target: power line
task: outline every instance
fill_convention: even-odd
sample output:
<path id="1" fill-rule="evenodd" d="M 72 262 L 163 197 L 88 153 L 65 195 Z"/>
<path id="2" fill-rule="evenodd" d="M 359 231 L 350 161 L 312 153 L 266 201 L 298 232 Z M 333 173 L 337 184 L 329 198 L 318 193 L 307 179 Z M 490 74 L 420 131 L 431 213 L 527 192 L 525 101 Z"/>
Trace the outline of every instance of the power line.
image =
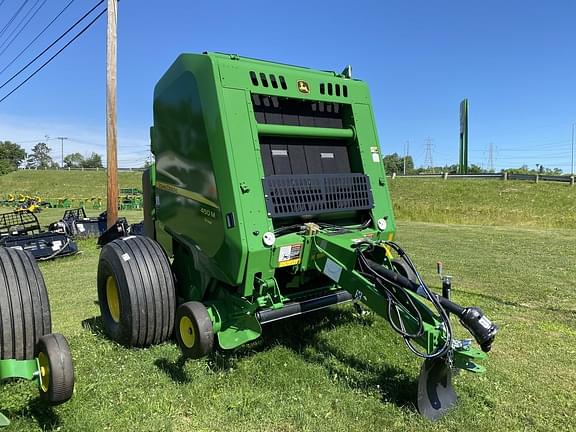
<path id="1" fill-rule="evenodd" d="M 7 36 L 5 41 L 0 44 L 0 48 L 1 47 L 6 43 L 6 41 L 10 39 L 14 33 L 18 30 L 20 26 L 26 19 L 29 15 L 36 7 L 40 0 L 36 0 L 36 1 L 32 6 L 25 14 L 22 18 L 11 31 Z"/>
<path id="2" fill-rule="evenodd" d="M 53 60 L 57 56 L 77 39 L 95 23 L 97 19 L 101 17 L 107 9 L 104 9 L 87 25 L 72 39 L 59 50 L 35 71 L 16 87 L 1 99 L 0 98 L 0 103 L 6 99 L 21 87 Z"/>
<path id="3" fill-rule="evenodd" d="M 14 59 L 10 62 L 0 71 L 0 76 L 4 72 L 17 60 L 18 60 L 23 53 L 40 37 L 41 37 L 48 28 L 61 16 L 74 1 L 75 0 L 70 0 L 68 4 L 49 22 L 27 46 L 22 49 Z"/>
<path id="4" fill-rule="evenodd" d="M 104 0 L 100 0 L 100 2 L 87 12 L 68 29 L 51 44 L 39 54 L 16 73 L 9 79 L 0 86 L 0 90 L 4 87 L 19 75 L 25 70 L 40 57 L 45 53 L 64 37 L 78 25 L 82 21 L 93 11 L 100 5 L 104 2 Z M 102 15 L 101 13 L 98 17 Z"/>
<path id="5" fill-rule="evenodd" d="M 25 0 L 8 22 L 0 31 L 0 36 L 1 38 L 12 23 L 17 17 L 25 6 L 30 0 Z"/>
<path id="6" fill-rule="evenodd" d="M 39 7 L 35 10 L 25 23 L 21 26 L 22 23 L 40 2 L 42 0 L 37 0 L 35 4 L 28 12 L 25 16 L 15 28 L 10 35 L 9 35 L 4 43 L 0 45 L 1 49 L 6 43 L 6 45 L 0 53 L 0 56 L 9 48 L 16 39 L 28 25 L 41 9 L 46 4 L 47 0 L 43 0 Z M 12 38 L 12 36 L 17 30 L 17 33 Z M 18 30 L 19 25 L 20 29 Z"/>

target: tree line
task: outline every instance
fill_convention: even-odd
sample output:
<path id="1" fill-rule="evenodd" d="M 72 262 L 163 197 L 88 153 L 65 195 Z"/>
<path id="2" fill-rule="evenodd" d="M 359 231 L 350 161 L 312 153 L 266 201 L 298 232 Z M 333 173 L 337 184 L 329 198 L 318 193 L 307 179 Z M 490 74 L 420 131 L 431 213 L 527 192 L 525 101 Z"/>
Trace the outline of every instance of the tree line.
<path id="1" fill-rule="evenodd" d="M 453 174 L 458 172 L 458 164 L 440 166 L 415 168 L 412 156 L 401 156 L 396 153 L 383 156 L 383 162 L 386 173 L 390 175 L 393 173 L 400 175 L 404 174 L 409 175 L 432 173 L 446 173 Z M 562 169 L 551 167 L 546 167 L 541 164 L 537 164 L 535 169 L 530 168 L 526 165 L 516 168 L 506 168 L 499 171 L 516 174 L 533 174 L 556 175 L 562 175 Z M 468 174 L 494 173 L 496 171 L 484 169 L 480 166 L 472 163 L 468 168 Z"/>
<path id="2" fill-rule="evenodd" d="M 0 141 L 0 175 L 6 174 L 21 167 L 33 169 L 41 169 L 60 168 L 60 164 L 52 159 L 51 154 L 52 150 L 46 143 L 42 142 L 37 143 L 28 154 L 19 144 L 9 141 Z M 63 168 L 103 168 L 102 160 L 102 156 L 93 152 L 86 156 L 76 152 L 65 156 L 63 162 Z"/>

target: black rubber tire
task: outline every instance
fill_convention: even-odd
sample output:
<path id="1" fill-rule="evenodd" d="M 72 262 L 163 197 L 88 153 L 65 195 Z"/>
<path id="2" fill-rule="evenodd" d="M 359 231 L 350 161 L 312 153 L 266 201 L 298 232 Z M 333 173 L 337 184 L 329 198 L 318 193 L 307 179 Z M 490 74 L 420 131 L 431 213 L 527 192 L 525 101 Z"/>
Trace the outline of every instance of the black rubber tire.
<path id="1" fill-rule="evenodd" d="M 169 262 L 163 250 L 157 242 L 145 236 L 131 236 L 115 240 L 105 245 L 100 254 L 97 279 L 99 303 L 105 330 L 110 338 L 126 346 L 143 347 L 164 342 L 171 337 L 174 326 L 176 303 L 174 282 Z M 107 282 L 110 277 L 115 281 L 119 303 L 118 320 L 114 319 L 111 313 L 107 295 Z"/>
<path id="2" fill-rule="evenodd" d="M 403 276 L 407 278 L 414 283 L 419 284 L 418 278 L 412 268 L 408 265 L 404 259 L 400 258 L 392 259 L 392 264 L 398 273 Z"/>
<path id="3" fill-rule="evenodd" d="M 201 302 L 191 301 L 181 304 L 178 308 L 176 314 L 176 327 L 175 332 L 177 342 L 184 356 L 190 358 L 200 358 L 205 356 L 212 352 L 214 345 L 214 336 L 212 322 L 206 308 Z M 194 332 L 193 342 L 187 344 L 183 339 L 183 320 L 190 320 L 191 326 L 189 330 Z M 184 328 L 188 328 L 188 326 L 184 324 Z"/>
<path id="4" fill-rule="evenodd" d="M 1 247 L 0 252 L 0 359 L 8 359 L 25 360 L 35 358 L 37 343 L 40 337 L 51 332 L 51 317 L 48 296 L 43 277 L 36 262 L 30 253 L 22 250 Z"/>
<path id="5" fill-rule="evenodd" d="M 49 367 L 47 374 L 49 378 L 47 388 L 40 387 L 40 397 L 53 405 L 57 405 L 66 402 L 72 397 L 74 388 L 74 369 L 71 355 L 68 343 L 63 335 L 56 333 L 51 333 L 40 338 L 38 344 L 38 353 L 39 357 L 44 355 L 47 360 Z"/>
<path id="6" fill-rule="evenodd" d="M 156 238 L 154 221 L 152 217 L 152 210 L 154 207 L 153 187 L 152 186 L 150 176 L 150 167 L 149 169 L 144 170 L 142 176 L 143 204 L 144 226 L 144 232 L 147 237 L 154 239 Z"/>

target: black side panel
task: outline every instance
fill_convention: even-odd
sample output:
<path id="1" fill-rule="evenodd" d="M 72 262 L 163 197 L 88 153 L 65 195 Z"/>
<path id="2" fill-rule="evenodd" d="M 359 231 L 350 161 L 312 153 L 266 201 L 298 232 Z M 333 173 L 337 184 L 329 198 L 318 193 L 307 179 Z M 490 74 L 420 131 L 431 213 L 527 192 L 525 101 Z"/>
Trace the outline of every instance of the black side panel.
<path id="1" fill-rule="evenodd" d="M 272 175 L 274 174 L 274 170 L 271 153 L 269 144 L 261 144 L 260 148 L 263 167 L 265 175 L 265 176 Z"/>
<path id="2" fill-rule="evenodd" d="M 302 100 L 257 94 L 252 94 L 251 97 L 257 123 L 288 125 L 295 125 L 313 127 L 343 128 L 343 116 L 341 104 L 337 103 Z"/>
<path id="3" fill-rule="evenodd" d="M 351 171 L 346 142 L 334 140 L 277 137 L 276 137 L 260 136 L 261 154 L 265 176 L 275 175 L 302 174 L 331 174 L 350 173 Z"/>
<path id="4" fill-rule="evenodd" d="M 287 146 L 290 160 L 291 170 L 292 174 L 309 174 L 306 159 L 305 150 L 303 145 L 292 144 Z"/>
<path id="5" fill-rule="evenodd" d="M 274 174 L 291 174 L 291 167 L 290 160 L 288 152 L 288 146 L 281 144 L 270 144 L 271 153 L 274 169 Z"/>

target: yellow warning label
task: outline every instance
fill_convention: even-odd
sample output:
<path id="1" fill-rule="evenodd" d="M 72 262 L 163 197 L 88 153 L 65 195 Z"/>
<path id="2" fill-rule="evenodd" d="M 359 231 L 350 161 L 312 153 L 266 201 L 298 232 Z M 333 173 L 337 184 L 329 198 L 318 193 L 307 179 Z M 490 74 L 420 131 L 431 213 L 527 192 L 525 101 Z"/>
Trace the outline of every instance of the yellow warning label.
<path id="1" fill-rule="evenodd" d="M 280 249 L 278 259 L 278 266 L 283 267 L 296 265 L 300 263 L 300 258 L 301 254 L 302 246 L 301 244 L 295 244 L 291 245 L 283 246 Z"/>
<path id="2" fill-rule="evenodd" d="M 298 258 L 296 259 L 291 260 L 280 262 L 279 261 L 278 267 L 284 267 L 298 265 L 300 262 L 300 258 Z"/>

